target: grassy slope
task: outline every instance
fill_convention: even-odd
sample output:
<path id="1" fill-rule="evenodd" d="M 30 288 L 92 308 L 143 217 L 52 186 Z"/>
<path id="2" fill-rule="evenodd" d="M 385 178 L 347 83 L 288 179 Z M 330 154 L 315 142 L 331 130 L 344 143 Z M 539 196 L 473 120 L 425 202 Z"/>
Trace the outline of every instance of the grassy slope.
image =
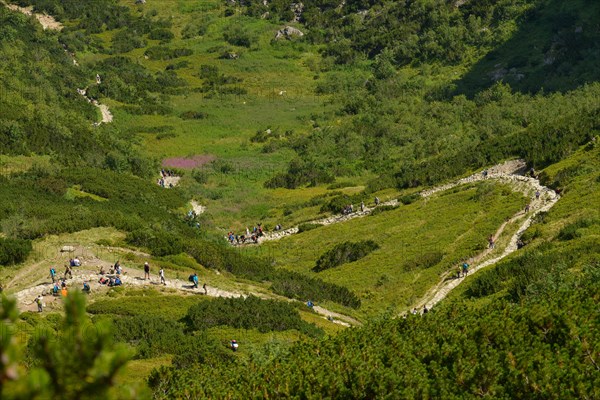
<path id="1" fill-rule="evenodd" d="M 343 223 L 322 227 L 275 242 L 266 242 L 261 252 L 273 257 L 278 265 L 298 272 L 314 275 L 310 270 L 322 253 L 341 242 L 372 239 L 382 247 L 361 260 L 322 272 L 317 275 L 325 280 L 341 284 L 360 294 L 363 300 L 363 305 L 360 311 L 363 315 L 377 315 L 387 307 L 395 307 L 397 311 L 403 310 L 439 280 L 440 274 L 454 266 L 461 258 L 475 256 L 485 245 L 485 237 L 497 229 L 503 221 L 522 207 L 523 197 L 496 185 L 491 193 L 479 200 L 475 198 L 478 189 L 473 187 L 450 191 L 428 200 L 421 200 L 408 206 L 402 206 L 396 210 Z M 410 266 L 421 257 L 432 252 L 444 252 L 444 259 L 434 267 L 421 270 L 410 270 Z"/>

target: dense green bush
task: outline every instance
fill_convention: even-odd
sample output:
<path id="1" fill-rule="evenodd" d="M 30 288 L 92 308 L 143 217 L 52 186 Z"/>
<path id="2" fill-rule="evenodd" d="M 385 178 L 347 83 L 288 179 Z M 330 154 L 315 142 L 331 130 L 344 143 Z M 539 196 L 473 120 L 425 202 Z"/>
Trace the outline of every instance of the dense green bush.
<path id="1" fill-rule="evenodd" d="M 413 194 L 401 196 L 399 199 L 402 204 L 407 205 L 411 204 L 421 198 L 421 195 L 418 193 L 413 193 Z"/>
<path id="2" fill-rule="evenodd" d="M 331 301 L 348 307 L 357 309 L 361 307 L 361 302 L 357 295 L 345 287 L 327 282 L 290 271 L 284 270 L 278 270 L 273 280 L 271 288 L 274 292 L 282 295 L 302 301 L 310 300 L 315 301 Z"/>
<path id="3" fill-rule="evenodd" d="M 311 268 L 313 272 L 319 272 L 336 267 L 345 263 L 353 262 L 366 256 L 379 248 L 378 244 L 371 240 L 365 240 L 367 241 L 351 242 L 349 241 L 338 244 L 331 249 L 325 252 L 317 261 L 315 267 Z"/>
<path id="4" fill-rule="evenodd" d="M 0 265 L 8 265 L 17 264 L 23 262 L 27 257 L 32 250 L 32 246 L 31 241 L 22 239 L 0 238 Z"/>
<path id="5" fill-rule="evenodd" d="M 225 30 L 223 34 L 223 38 L 230 44 L 236 46 L 246 47 L 250 47 L 254 39 L 248 31 L 241 25 L 236 23 L 236 24 L 231 25 Z"/>
<path id="6" fill-rule="evenodd" d="M 158 29 L 153 29 L 150 33 L 148 37 L 153 40 L 159 40 L 165 43 L 170 41 L 171 40 L 175 37 L 173 33 L 168 29 L 162 28 L 156 28 Z"/>
<path id="7" fill-rule="evenodd" d="M 153 60 L 169 60 L 194 54 L 192 50 L 187 48 L 177 48 L 173 49 L 168 47 L 162 46 L 154 46 L 147 49 L 144 54 L 149 58 Z"/>
<path id="8" fill-rule="evenodd" d="M 398 206 L 388 205 L 382 205 L 375 208 L 371 211 L 370 216 L 375 216 L 382 213 L 395 210 L 398 209 Z"/>
<path id="9" fill-rule="evenodd" d="M 189 309 L 185 319 L 188 328 L 192 330 L 202 330 L 217 326 L 230 326 L 236 328 L 250 329 L 254 328 L 264 333 L 272 331 L 280 331 L 294 329 L 312 336 L 322 335 L 322 331 L 314 326 L 303 321 L 295 307 L 289 303 L 273 300 L 264 300 L 254 296 L 243 298 L 218 298 L 196 304 Z"/>
<path id="10" fill-rule="evenodd" d="M 191 111 L 186 111 L 181 114 L 179 118 L 186 119 L 204 119 L 207 117 L 206 113 L 199 111 L 193 111 L 189 110 Z"/>
<path id="11" fill-rule="evenodd" d="M 321 224 L 309 223 L 303 223 L 298 226 L 298 232 L 300 233 L 312 230 L 320 227 L 324 225 Z"/>
<path id="12" fill-rule="evenodd" d="M 145 47 L 147 43 L 142 36 L 135 31 L 129 29 L 125 29 L 118 32 L 113 36 L 112 41 L 112 48 L 115 53 L 126 53 L 132 50 L 137 48 L 141 48 Z"/>
<path id="13" fill-rule="evenodd" d="M 591 219 L 580 219 L 564 227 L 559 231 L 558 238 L 559 240 L 566 241 L 581 237 L 582 233 L 578 229 L 586 228 L 598 222 Z"/>

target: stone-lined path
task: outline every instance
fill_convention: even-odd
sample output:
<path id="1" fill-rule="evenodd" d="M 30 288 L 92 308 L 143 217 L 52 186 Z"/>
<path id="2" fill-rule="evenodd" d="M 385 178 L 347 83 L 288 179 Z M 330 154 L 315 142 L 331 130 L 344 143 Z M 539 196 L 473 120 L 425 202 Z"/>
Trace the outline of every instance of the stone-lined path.
<path id="1" fill-rule="evenodd" d="M 517 243 L 521 236 L 532 223 L 535 216 L 542 212 L 548 212 L 560 198 L 555 191 L 542 185 L 538 179 L 522 175 L 528 169 L 524 160 L 511 160 L 488 169 L 458 180 L 420 192 L 421 197 L 426 198 L 461 185 L 488 180 L 495 180 L 508 185 L 515 191 L 522 193 L 531 199 L 528 213 L 523 210 L 518 212 L 510 219 L 501 225 L 494 234 L 494 240 L 500 237 L 508 224 L 524 219 L 520 226 L 512 236 L 504 249 L 487 249 L 470 260 L 469 276 L 488 266 L 495 264 L 518 249 Z M 445 273 L 438 284 L 429 290 L 425 296 L 415 305 L 420 312 L 424 304 L 429 309 L 446 297 L 448 293 L 464 281 L 465 277 L 449 279 L 454 270 Z M 369 215 L 377 207 L 372 207 L 347 215 L 336 215 L 311 221 L 309 223 L 324 225 L 339 223 Z M 298 226 L 281 231 L 266 233 L 258 242 L 276 240 L 298 233 Z M 380 204 L 379 206 L 398 206 L 398 200 L 394 199 Z"/>

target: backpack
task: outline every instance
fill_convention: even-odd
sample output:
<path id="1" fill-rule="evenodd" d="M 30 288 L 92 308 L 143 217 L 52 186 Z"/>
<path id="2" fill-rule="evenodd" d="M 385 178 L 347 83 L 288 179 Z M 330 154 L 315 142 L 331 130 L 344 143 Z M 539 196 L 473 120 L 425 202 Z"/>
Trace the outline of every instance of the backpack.
<path id="1" fill-rule="evenodd" d="M 190 283 L 191 282 L 194 282 L 194 275 L 190 275 L 188 279 Z"/>

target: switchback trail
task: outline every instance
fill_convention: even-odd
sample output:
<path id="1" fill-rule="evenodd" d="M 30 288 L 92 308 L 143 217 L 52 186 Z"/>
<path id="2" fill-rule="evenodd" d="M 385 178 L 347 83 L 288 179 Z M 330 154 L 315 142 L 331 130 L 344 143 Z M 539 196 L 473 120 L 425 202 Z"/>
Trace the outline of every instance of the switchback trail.
<path id="1" fill-rule="evenodd" d="M 526 163 L 522 160 L 512 160 L 495 166 L 462 179 L 420 192 L 421 197 L 426 198 L 461 185 L 487 180 L 495 180 L 508 185 L 515 191 L 522 193 L 531 199 L 528 212 L 521 210 L 498 228 L 493 237 L 496 241 L 504 232 L 506 226 L 512 223 L 520 223 L 519 228 L 510 238 L 507 245 L 502 249 L 497 248 L 493 249 L 489 248 L 470 259 L 469 276 L 488 266 L 495 264 L 517 250 L 519 238 L 531 224 L 536 215 L 551 209 L 561 197 L 555 191 L 540 184 L 538 179 L 522 175 L 526 170 Z M 429 309 L 446 297 L 448 293 L 461 283 L 466 277 L 454 278 L 449 278 L 455 270 L 444 273 L 439 283 L 429 290 L 416 305 L 420 310 L 424 305 Z M 372 207 L 346 215 L 335 215 L 330 217 L 314 220 L 308 223 L 324 225 L 339 223 L 369 215 L 377 207 Z M 298 233 L 298 226 L 286 230 L 266 233 L 260 241 L 278 240 L 287 236 Z M 398 200 L 390 200 L 379 205 L 398 205 Z"/>
<path id="2" fill-rule="evenodd" d="M 467 276 L 471 276 L 480 270 L 496 263 L 518 250 L 518 242 L 521 236 L 529 227 L 539 213 L 548 211 L 556 204 L 560 197 L 555 191 L 541 185 L 538 179 L 516 174 L 526 168 L 523 161 L 514 161 L 503 165 L 512 165 L 517 168 L 511 172 L 509 168 L 489 169 L 487 179 L 496 179 L 509 184 L 513 189 L 531 197 L 528 212 L 522 211 L 517 212 L 511 219 L 501 225 L 494 235 L 495 240 L 500 237 L 507 225 L 522 220 L 517 230 L 510 238 L 506 246 L 502 249 L 496 249 L 488 248 L 472 259 Z M 428 291 L 416 305 L 418 310 L 425 306 L 429 309 L 442 300 L 467 277 L 463 276 L 459 277 L 451 277 L 453 271 L 449 271 L 442 276 L 440 282 Z M 427 191 L 424 195 L 430 195 L 463 184 L 487 178 L 479 174 Z"/>

